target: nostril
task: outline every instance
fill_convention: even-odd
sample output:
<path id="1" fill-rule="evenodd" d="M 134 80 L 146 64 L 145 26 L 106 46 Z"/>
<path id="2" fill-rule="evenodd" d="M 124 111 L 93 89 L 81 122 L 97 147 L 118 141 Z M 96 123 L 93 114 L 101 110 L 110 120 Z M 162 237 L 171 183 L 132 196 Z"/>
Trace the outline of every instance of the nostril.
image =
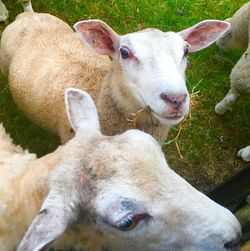
<path id="1" fill-rule="evenodd" d="M 164 100 L 165 101 L 167 101 L 171 102 L 170 95 L 164 94 L 166 93 L 161 93 L 160 96 L 160 98 Z"/>
<path id="2" fill-rule="evenodd" d="M 181 101 L 175 100 L 174 99 L 172 103 L 177 105 L 177 104 L 181 103 Z"/>
<path id="3" fill-rule="evenodd" d="M 236 238 L 226 243 L 225 242 L 224 248 L 228 249 L 229 250 L 236 250 L 240 247 L 241 241 L 241 237 L 239 234 Z"/>
<path id="4" fill-rule="evenodd" d="M 182 101 L 174 100 L 172 103 L 174 108 L 178 109 L 182 104 Z"/>
<path id="5" fill-rule="evenodd" d="M 167 103 L 171 104 L 173 108 L 178 109 L 180 108 L 182 104 L 186 101 L 187 95 L 188 94 L 178 95 L 170 95 L 165 93 L 161 93 L 159 97 Z"/>

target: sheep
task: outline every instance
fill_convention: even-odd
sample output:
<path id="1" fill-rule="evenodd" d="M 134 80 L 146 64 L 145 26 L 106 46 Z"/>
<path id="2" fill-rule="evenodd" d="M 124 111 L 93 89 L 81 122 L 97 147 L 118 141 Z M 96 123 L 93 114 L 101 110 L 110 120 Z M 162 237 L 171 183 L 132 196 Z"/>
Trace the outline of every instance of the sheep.
<path id="1" fill-rule="evenodd" d="M 8 15 L 8 11 L 7 9 L 1 0 L 0 1 L 0 22 L 4 22 L 8 19 L 9 13 Z M 31 5 L 31 0 L 20 0 L 17 2 L 20 2 L 22 4 L 24 11 L 28 11 L 33 12 L 32 3 Z"/>
<path id="2" fill-rule="evenodd" d="M 11 92 L 14 100 L 17 105 L 33 122 L 50 131 L 60 136 L 63 143 L 72 137 L 72 132 L 65 113 L 62 109 L 64 89 L 68 87 L 77 87 L 86 90 L 94 99 L 99 113 L 102 131 L 109 136 L 133 128 L 140 129 L 151 134 L 162 144 L 166 139 L 170 126 L 178 124 L 189 111 L 189 96 L 185 81 L 185 71 L 187 63 L 186 56 L 188 52 L 193 52 L 203 49 L 212 43 L 227 30 L 229 26 L 227 22 L 212 20 L 206 20 L 178 33 L 170 32 L 163 32 L 157 29 L 148 29 L 120 36 L 105 23 L 99 20 L 80 21 L 75 25 L 76 33 L 63 21 L 49 14 L 33 13 L 21 13 L 17 19 L 4 30 L 1 41 L 0 59 L 2 72 L 8 79 Z M 112 63 L 108 56 L 112 57 Z"/>
<path id="3" fill-rule="evenodd" d="M 249 57 L 250 51 L 249 41 L 250 27 L 250 2 L 242 6 L 233 16 L 233 17 L 226 20 L 231 24 L 231 27 L 217 42 L 218 47 L 225 50 L 229 49 L 236 50 L 246 50 L 232 70 L 230 76 L 230 89 L 226 96 L 215 106 L 215 112 L 220 115 L 224 114 L 228 110 L 229 110 L 236 101 L 240 96 L 241 94 L 250 92 L 250 85 L 249 80 L 250 76 L 249 72 L 250 66 L 250 61 Z M 240 149 L 237 154 L 239 158 L 240 157 L 245 161 L 250 161 L 250 146 L 247 147 Z"/>
<path id="4" fill-rule="evenodd" d="M 250 15 L 249 11 L 250 7 L 250 2 L 244 4 L 231 18 L 227 18 L 225 21 L 229 22 L 231 26 L 230 27 L 227 32 L 226 31 L 222 37 L 216 41 L 217 46 L 221 49 L 224 50 L 237 50 L 239 51 L 246 50 L 249 44 L 248 33 L 249 35 L 249 27 Z"/>
<path id="5" fill-rule="evenodd" d="M 239 245 L 241 236 L 241 227 L 233 214 L 198 191 L 173 171 L 169 167 L 159 144 L 152 136 L 136 129 L 131 129 L 115 136 L 106 136 L 101 133 L 99 119 L 94 102 L 86 92 L 70 87 L 66 92 L 66 108 L 70 123 L 76 134 L 73 138 L 52 153 L 38 159 L 35 155 L 22 150 L 19 146 L 14 145 L 2 126 L 0 128 L 0 244 L 0 251 L 37 251 L 52 247 L 56 249 L 74 248 L 78 250 L 93 251 L 110 250 L 114 251 L 137 250 L 152 251 L 183 250 L 188 251 L 197 250 L 202 251 L 211 250 L 215 251 L 236 250 Z"/>

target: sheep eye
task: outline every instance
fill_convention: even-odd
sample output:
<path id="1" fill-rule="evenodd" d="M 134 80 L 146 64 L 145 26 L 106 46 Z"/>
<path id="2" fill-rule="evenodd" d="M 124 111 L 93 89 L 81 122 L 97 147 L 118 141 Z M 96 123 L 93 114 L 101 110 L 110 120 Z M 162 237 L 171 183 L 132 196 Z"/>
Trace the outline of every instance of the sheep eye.
<path id="1" fill-rule="evenodd" d="M 136 226 L 141 220 L 145 219 L 148 215 L 144 213 L 135 215 L 130 214 L 126 216 L 119 222 L 116 225 L 117 228 L 122 231 L 129 231 L 136 227 Z"/>
<path id="2" fill-rule="evenodd" d="M 134 228 L 135 226 L 135 222 L 133 216 L 129 215 L 131 216 L 126 216 L 126 218 L 121 220 L 121 221 L 118 225 L 117 227 L 121 230 L 124 231 L 128 231 Z"/>
<path id="3" fill-rule="evenodd" d="M 184 52 L 183 57 L 186 57 L 189 51 L 189 45 L 186 45 L 184 49 Z"/>
<path id="4" fill-rule="evenodd" d="M 124 47 L 120 49 L 120 53 L 123 59 L 126 59 L 130 57 L 131 53 L 128 48 Z"/>

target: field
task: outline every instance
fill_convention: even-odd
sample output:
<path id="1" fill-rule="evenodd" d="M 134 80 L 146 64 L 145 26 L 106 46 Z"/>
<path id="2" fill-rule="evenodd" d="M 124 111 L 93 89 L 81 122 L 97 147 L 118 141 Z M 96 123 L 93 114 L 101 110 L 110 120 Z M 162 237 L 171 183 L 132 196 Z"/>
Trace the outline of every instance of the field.
<path id="1" fill-rule="evenodd" d="M 219 116 L 214 113 L 214 106 L 222 99 L 229 89 L 229 75 L 232 68 L 239 58 L 241 53 L 231 52 L 221 52 L 214 45 L 200 52 L 190 54 L 187 72 L 187 83 L 190 93 L 193 93 L 192 108 L 191 113 L 181 125 L 172 129 L 164 147 L 170 165 L 196 187 L 202 191 L 206 192 L 222 181 L 235 174 L 244 167 L 245 163 L 236 156 L 237 150 L 249 144 L 250 136 L 250 101 L 246 96 L 241 98 L 233 108 L 223 116 Z M 40 0 L 33 0 L 33 8 L 38 12 L 46 12 L 56 15 L 71 25 L 80 20 L 97 18 L 103 20 L 120 34 L 136 31 L 148 27 L 154 27 L 166 31 L 180 31 L 204 19 L 224 19 L 232 15 L 246 1 L 226 0 L 221 1 L 215 0 L 206 1 L 202 0 L 182 0 L 154 1 L 150 0 L 118 1 L 62 0 L 52 0 L 48 1 Z M 7 80 L 0 76 L 0 119 L 3 123 L 8 133 L 10 133 L 15 142 L 40 156 L 50 152 L 58 146 L 59 142 L 57 137 L 49 134 L 30 123 L 14 104 L 8 89 Z M 21 7 L 15 0 L 6 0 L 5 2 L 10 14 L 9 22 L 13 21 L 16 15 L 22 11 Z M 0 24 L 1 32 L 7 24 Z"/>

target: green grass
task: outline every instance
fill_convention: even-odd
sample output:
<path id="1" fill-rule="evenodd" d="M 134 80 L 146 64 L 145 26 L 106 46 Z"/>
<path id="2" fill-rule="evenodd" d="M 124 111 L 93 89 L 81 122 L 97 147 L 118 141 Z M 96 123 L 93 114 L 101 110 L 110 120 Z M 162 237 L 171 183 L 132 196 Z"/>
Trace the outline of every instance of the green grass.
<path id="1" fill-rule="evenodd" d="M 190 92 L 195 85 L 199 92 L 198 103 L 193 110 L 191 119 L 186 122 L 177 142 L 184 158 L 180 158 L 174 142 L 164 147 L 170 164 L 176 171 L 201 190 L 207 191 L 223 180 L 238 172 L 245 164 L 236 157 L 237 150 L 249 144 L 250 134 L 250 99 L 246 96 L 241 98 L 231 111 L 220 117 L 214 113 L 214 105 L 223 98 L 229 88 L 229 76 L 231 69 L 241 54 L 231 52 L 225 53 L 219 52 L 215 45 L 203 51 L 190 55 L 187 73 L 188 85 Z M 176 0 L 160 1 L 144 0 L 125 1 L 115 0 L 104 1 L 76 0 L 52 0 L 48 1 L 40 0 L 33 0 L 33 8 L 38 12 L 46 12 L 56 15 L 71 25 L 82 19 L 98 18 L 104 20 L 119 33 L 123 34 L 147 27 L 155 27 L 165 31 L 169 30 L 178 31 L 186 28 L 204 19 L 224 19 L 232 15 L 246 1 L 226 0 L 221 1 L 215 0 L 206 1 Z M 21 144 L 24 148 L 28 148 L 31 152 L 35 152 L 40 156 L 55 149 L 59 142 L 57 138 L 48 134 L 30 123 L 16 108 L 9 93 L 6 80 L 0 77 L 0 119 L 17 144 Z M 6 5 L 10 13 L 10 22 L 14 20 L 15 16 L 23 10 L 14 0 L 5 0 Z M 177 128 L 170 131 L 169 139 L 174 139 Z M 183 16 L 177 13 L 180 9 L 184 9 Z M 1 30 L 6 26 L 2 23 Z"/>

